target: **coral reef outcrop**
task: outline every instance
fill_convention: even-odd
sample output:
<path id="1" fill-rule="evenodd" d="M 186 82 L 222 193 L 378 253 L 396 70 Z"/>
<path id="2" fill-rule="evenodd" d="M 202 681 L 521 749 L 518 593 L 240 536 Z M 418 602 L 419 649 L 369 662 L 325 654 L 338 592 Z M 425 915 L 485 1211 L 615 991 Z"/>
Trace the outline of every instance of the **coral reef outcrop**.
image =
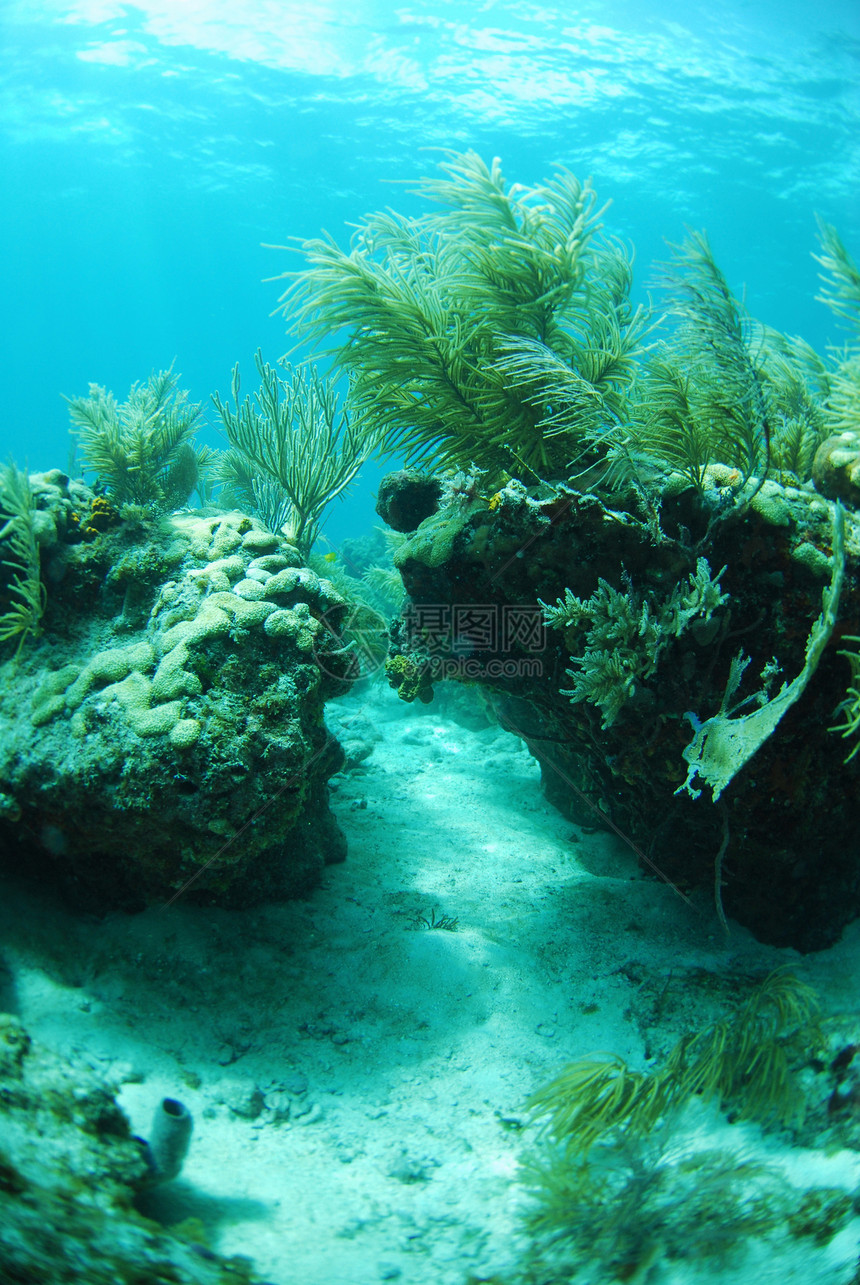
<path id="1" fill-rule="evenodd" d="M 860 910 L 860 852 L 856 824 L 860 799 L 860 763 L 846 761 L 846 742 L 832 730 L 849 675 L 839 642 L 858 632 L 860 523 L 852 512 L 840 517 L 834 505 L 811 490 L 766 481 L 739 504 L 731 469 L 716 465 L 707 470 L 701 495 L 678 474 L 668 476 L 659 499 L 659 521 L 633 497 L 614 504 L 560 483 L 524 487 L 514 480 L 485 503 L 450 494 L 447 505 L 425 519 L 395 554 L 409 599 L 394 630 L 388 677 L 405 699 L 429 699 L 434 681 L 450 678 L 480 685 L 502 724 L 522 737 L 541 764 L 545 794 L 582 825 L 615 827 L 627 837 L 644 865 L 705 907 L 717 885 L 724 910 L 766 942 L 808 950 L 825 947 Z M 738 758 L 719 775 L 722 789 L 690 788 L 690 765 L 702 750 L 703 729 L 725 731 Z M 766 733 L 744 750 L 745 714 L 771 708 Z"/>
<path id="2" fill-rule="evenodd" d="M 87 901 L 132 909 L 182 893 L 201 901 L 235 904 L 294 893 L 316 883 L 324 863 L 342 858 L 346 845 L 328 808 L 327 778 L 342 765 L 342 751 L 323 723 L 324 701 L 345 688 L 351 662 L 336 631 L 347 605 L 331 584 L 301 564 L 294 548 L 241 512 L 185 510 L 159 517 L 128 509 L 113 525 L 81 535 L 97 499 L 81 484 L 55 473 L 34 478 L 42 543 L 42 574 L 49 591 L 41 638 L 0 670 L 0 858 L 15 869 L 49 872 L 53 882 Z"/>

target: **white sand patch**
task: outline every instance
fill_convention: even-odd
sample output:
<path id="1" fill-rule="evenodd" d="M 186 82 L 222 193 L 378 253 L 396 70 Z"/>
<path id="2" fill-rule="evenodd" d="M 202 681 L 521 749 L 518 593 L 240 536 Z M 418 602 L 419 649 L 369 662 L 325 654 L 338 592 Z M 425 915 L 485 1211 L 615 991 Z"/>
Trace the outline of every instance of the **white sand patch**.
<path id="1" fill-rule="evenodd" d="M 350 844 L 348 860 L 327 870 L 323 887 L 301 901 L 238 913 L 197 909 L 186 904 L 87 922 L 20 892 L 9 893 L 0 912 L 13 1004 L 35 1036 L 57 1050 L 77 1049 L 122 1084 L 120 1101 L 143 1136 L 161 1096 L 179 1097 L 195 1115 L 195 1138 L 181 1179 L 151 1194 L 148 1208 L 168 1223 L 200 1218 L 215 1250 L 251 1256 L 260 1275 L 278 1285 L 355 1285 L 398 1278 L 413 1285 L 451 1285 L 504 1268 L 516 1246 L 517 1162 L 530 1135 L 522 1129 L 524 1099 L 568 1060 L 596 1050 L 614 1051 L 639 1069 L 656 1063 L 685 1031 L 722 1013 L 719 994 L 696 979 L 763 972 L 789 961 L 838 1013 L 860 1012 L 857 924 L 834 949 L 809 958 L 759 945 L 735 924 L 727 942 L 706 899 L 688 905 L 668 885 L 643 876 L 632 853 L 612 835 L 583 834 L 542 799 L 537 766 L 518 741 L 494 728 L 477 732 L 401 704 L 388 690 L 377 689 L 342 704 L 369 717 L 382 736 L 370 759 L 338 779 L 333 805 Z M 745 1125 L 744 1145 L 795 1166 L 792 1182 L 860 1183 L 855 1154 L 814 1173 L 775 1139 Z M 824 1260 L 794 1245 L 780 1262 L 759 1254 L 756 1281 L 811 1281 Z M 737 1281 L 737 1274 L 684 1269 L 660 1268 L 653 1281 Z M 731 1146 L 738 1129 L 711 1112 L 709 1146 Z M 847 1281 L 843 1236 L 827 1280 Z"/>

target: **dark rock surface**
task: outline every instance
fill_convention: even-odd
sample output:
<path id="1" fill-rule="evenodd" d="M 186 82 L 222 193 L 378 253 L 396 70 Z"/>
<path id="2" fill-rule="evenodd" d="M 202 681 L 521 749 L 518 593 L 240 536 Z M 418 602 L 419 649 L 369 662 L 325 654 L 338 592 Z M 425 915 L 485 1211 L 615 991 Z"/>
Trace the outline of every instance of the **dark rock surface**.
<path id="1" fill-rule="evenodd" d="M 831 575 L 834 506 L 813 493 L 767 481 L 747 507 L 726 508 L 724 470 L 715 465 L 704 500 L 682 485 L 666 486 L 657 524 L 631 506 L 611 508 L 596 497 L 545 484 L 528 491 L 515 481 L 485 502 L 456 496 L 423 523 L 394 557 L 411 600 L 395 628 L 388 678 L 406 699 L 427 699 L 435 681 L 448 677 L 482 686 L 503 726 L 523 737 L 542 767 L 545 792 L 553 803 L 585 826 L 616 826 L 635 847 L 644 865 L 684 893 L 712 899 L 719 855 L 724 910 L 768 943 L 809 951 L 830 945 L 860 910 L 860 755 L 845 763 L 852 744 L 832 731 L 849 682 L 849 664 L 838 654 L 843 638 L 858 634 L 860 530 L 856 515 L 846 514 L 845 577 L 836 627 L 809 686 L 715 802 L 706 786 L 696 798 L 684 790 L 692 731 L 721 710 L 729 690 L 732 661 L 751 658 L 728 704 L 730 712 L 760 708 L 797 675 Z M 608 635 L 626 613 L 632 624 L 624 645 L 598 650 L 587 614 L 569 628 L 540 628 L 541 602 L 554 607 L 569 589 L 582 603 L 605 602 Z M 685 593 L 703 558 L 720 600 L 679 623 Z"/>
<path id="2" fill-rule="evenodd" d="M 376 511 L 391 528 L 400 532 L 411 532 L 436 509 L 443 487 L 440 480 L 413 469 L 405 469 L 386 475 L 379 487 Z"/>

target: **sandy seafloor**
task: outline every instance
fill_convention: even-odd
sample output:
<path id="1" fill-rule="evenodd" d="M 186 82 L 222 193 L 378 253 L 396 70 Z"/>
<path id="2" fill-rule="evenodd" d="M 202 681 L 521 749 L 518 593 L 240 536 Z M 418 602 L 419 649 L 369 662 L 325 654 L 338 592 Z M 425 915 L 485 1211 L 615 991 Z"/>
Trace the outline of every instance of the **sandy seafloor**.
<path id="1" fill-rule="evenodd" d="M 567 1061 L 598 1050 L 615 1052 L 639 1068 L 656 1065 L 682 1033 L 721 1017 L 734 979 L 755 977 L 787 962 L 820 992 L 826 1012 L 860 1028 L 860 923 L 831 950 L 808 956 L 762 946 L 734 923 L 726 940 L 706 894 L 689 904 L 667 885 L 644 875 L 631 851 L 612 834 L 583 832 L 545 803 L 537 766 L 518 740 L 494 727 L 470 728 L 436 710 L 405 706 L 380 685 L 331 704 L 332 725 L 380 736 L 370 757 L 334 780 L 333 805 L 350 844 L 347 862 L 327 868 L 323 886 L 299 901 L 236 913 L 184 905 L 86 920 L 20 891 L 6 891 L 0 912 L 16 1007 L 32 1034 L 60 1053 L 74 1050 L 119 1085 L 119 1100 L 143 1136 L 162 1096 L 181 1097 L 196 1118 L 192 1147 L 181 1179 L 151 1194 L 149 1210 L 168 1224 L 197 1217 L 220 1253 L 250 1255 L 261 1277 L 280 1285 L 369 1285 L 378 1280 L 450 1285 L 503 1268 L 516 1253 L 522 1193 L 515 1171 L 532 1132 L 522 1128 L 524 1099 Z M 648 1282 L 847 1282 L 857 1278 L 857 1219 L 824 1249 L 776 1236 L 742 1251 L 732 1265 L 657 1262 Z M 782 1165 L 794 1184 L 860 1187 L 860 1156 L 799 1150 L 752 1124 L 728 1124 L 716 1109 L 698 1104 L 682 1122 L 690 1144 L 715 1146 Z M 444 916 L 456 920 L 455 930 L 427 927 Z"/>

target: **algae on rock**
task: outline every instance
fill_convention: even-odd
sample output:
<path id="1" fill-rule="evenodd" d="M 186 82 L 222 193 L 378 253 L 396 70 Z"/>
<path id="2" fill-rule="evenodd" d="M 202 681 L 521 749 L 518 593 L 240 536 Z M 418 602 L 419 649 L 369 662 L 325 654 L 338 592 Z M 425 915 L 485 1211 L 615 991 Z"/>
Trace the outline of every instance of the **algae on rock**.
<path id="1" fill-rule="evenodd" d="M 601 577 L 596 592 L 585 602 L 567 590 L 554 608 L 542 603 L 546 623 L 565 632 L 565 641 L 574 644 L 577 634 L 587 627 L 584 650 L 573 658 L 575 668 L 565 671 L 573 681 L 573 688 L 560 690 L 574 702 L 588 700 L 602 711 L 604 729 L 613 724 L 626 701 L 636 695 L 637 684 L 652 677 L 668 645 L 696 622 L 703 638 L 716 610 L 725 605 L 728 596 L 720 591 L 719 578 L 726 568 L 713 577 L 706 558 L 698 558 L 696 569 L 660 603 L 653 593 L 641 598 L 628 583 L 626 592 L 619 591 Z M 716 635 L 718 624 L 711 632 Z"/>

